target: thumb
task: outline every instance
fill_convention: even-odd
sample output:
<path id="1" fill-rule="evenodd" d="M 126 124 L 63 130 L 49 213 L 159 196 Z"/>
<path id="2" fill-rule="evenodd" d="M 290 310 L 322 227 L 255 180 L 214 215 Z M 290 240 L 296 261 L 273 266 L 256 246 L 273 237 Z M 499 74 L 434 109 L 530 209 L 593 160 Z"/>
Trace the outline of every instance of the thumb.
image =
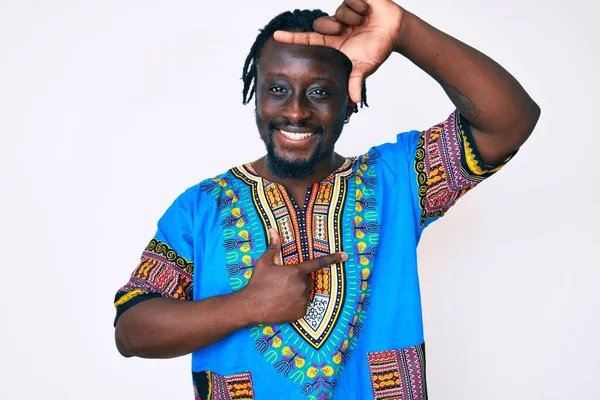
<path id="1" fill-rule="evenodd" d="M 364 74 L 361 72 L 355 70 L 357 69 L 353 69 L 350 75 L 348 84 L 348 88 L 351 101 L 352 101 L 358 105 L 360 104 L 362 96 L 362 89 L 365 78 Z"/>
<path id="2" fill-rule="evenodd" d="M 280 237 L 276 229 L 270 227 L 268 231 L 270 241 L 265 255 L 270 262 L 277 263 L 278 261 L 279 255 L 281 248 L 281 242 Z"/>

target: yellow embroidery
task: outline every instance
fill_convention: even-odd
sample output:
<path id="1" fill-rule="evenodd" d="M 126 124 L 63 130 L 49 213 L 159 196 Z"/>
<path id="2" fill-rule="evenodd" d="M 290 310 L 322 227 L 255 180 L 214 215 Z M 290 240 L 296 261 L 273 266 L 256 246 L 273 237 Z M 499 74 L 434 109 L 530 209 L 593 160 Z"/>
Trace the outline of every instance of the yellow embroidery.
<path id="1" fill-rule="evenodd" d="M 143 294 L 149 293 L 148 292 L 138 289 L 130 292 L 120 297 L 118 301 L 114 303 L 114 306 L 117 307 L 125 303 L 133 298 Z"/>

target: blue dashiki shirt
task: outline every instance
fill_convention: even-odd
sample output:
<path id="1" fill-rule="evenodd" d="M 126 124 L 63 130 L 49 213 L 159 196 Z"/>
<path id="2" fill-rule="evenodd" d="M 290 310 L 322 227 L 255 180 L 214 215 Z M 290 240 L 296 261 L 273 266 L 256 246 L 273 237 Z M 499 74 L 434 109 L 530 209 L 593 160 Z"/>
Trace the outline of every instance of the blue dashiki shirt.
<path id="1" fill-rule="evenodd" d="M 397 141 L 372 148 L 364 155 L 350 159 L 323 181 L 313 184 L 308 190 L 303 208 L 297 206 L 282 185 L 262 179 L 248 163 L 192 187 L 176 199 L 158 223 L 158 231 L 145 250 L 129 281 L 116 295 L 117 317 L 134 305 L 152 297 L 168 297 L 190 301 L 231 293 L 244 287 L 251 277 L 254 263 L 267 249 L 268 228 L 276 227 L 282 239 L 282 261 L 287 265 L 339 251 L 346 251 L 350 258 L 342 264 L 328 266 L 312 274 L 314 285 L 307 315 L 291 324 L 250 326 L 192 354 L 192 370 L 195 399 L 295 399 L 308 400 L 345 399 L 386 399 L 421 400 L 427 397 L 422 316 L 417 268 L 417 246 L 423 229 L 431 222 L 440 217 L 464 194 L 501 167 L 485 166 L 478 153 L 466 121 L 456 110 L 446 121 L 424 132 L 410 131 L 397 136 Z"/>

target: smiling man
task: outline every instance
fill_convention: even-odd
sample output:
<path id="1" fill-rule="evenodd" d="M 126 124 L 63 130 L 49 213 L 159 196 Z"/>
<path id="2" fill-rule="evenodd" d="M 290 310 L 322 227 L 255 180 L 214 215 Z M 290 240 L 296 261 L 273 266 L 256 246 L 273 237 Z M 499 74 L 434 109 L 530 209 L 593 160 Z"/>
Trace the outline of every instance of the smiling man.
<path id="1" fill-rule="evenodd" d="M 299 186 L 297 199 L 302 203 L 308 185 L 327 176 L 337 167 L 344 163 L 345 158 L 334 153 L 334 146 L 342 131 L 345 122 L 349 119 L 356 106 L 348 98 L 348 78 L 352 68 L 352 63 L 344 54 L 331 48 L 281 44 L 270 38 L 265 44 L 256 66 L 256 117 L 258 129 L 267 146 L 267 156 L 253 164 L 261 176 L 275 180 L 283 178 L 295 181 L 294 186 Z"/>
<path id="2" fill-rule="evenodd" d="M 165 213 L 130 280 L 116 295 L 116 342 L 120 353 L 128 357 L 168 358 L 192 353 L 192 373 L 196 399 L 422 399 L 427 398 L 423 332 L 417 268 L 417 245 L 424 227 L 444 214 L 462 195 L 499 170 L 531 134 L 541 111 L 512 76 L 487 56 L 434 28 L 389 0 L 346 0 L 331 18 L 319 10 L 286 12 L 274 18 L 259 34 L 244 65 L 243 103 L 255 100 L 257 127 L 268 153 L 263 157 L 202 182 L 183 193 Z M 447 120 L 423 131 L 410 131 L 357 157 L 344 157 L 333 150 L 345 124 L 366 100 L 365 80 L 394 52 L 403 55 L 437 80 L 456 107 Z"/>

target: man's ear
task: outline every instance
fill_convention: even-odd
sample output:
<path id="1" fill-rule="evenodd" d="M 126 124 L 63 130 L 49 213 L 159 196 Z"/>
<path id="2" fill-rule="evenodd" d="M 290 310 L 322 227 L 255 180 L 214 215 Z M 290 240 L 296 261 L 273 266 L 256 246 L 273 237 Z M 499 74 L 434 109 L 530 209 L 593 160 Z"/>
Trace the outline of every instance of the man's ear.
<path id="1" fill-rule="evenodd" d="M 345 123 L 348 123 L 352 114 L 357 112 L 358 110 L 357 104 L 353 102 L 349 99 L 348 102 L 345 119 Z"/>

